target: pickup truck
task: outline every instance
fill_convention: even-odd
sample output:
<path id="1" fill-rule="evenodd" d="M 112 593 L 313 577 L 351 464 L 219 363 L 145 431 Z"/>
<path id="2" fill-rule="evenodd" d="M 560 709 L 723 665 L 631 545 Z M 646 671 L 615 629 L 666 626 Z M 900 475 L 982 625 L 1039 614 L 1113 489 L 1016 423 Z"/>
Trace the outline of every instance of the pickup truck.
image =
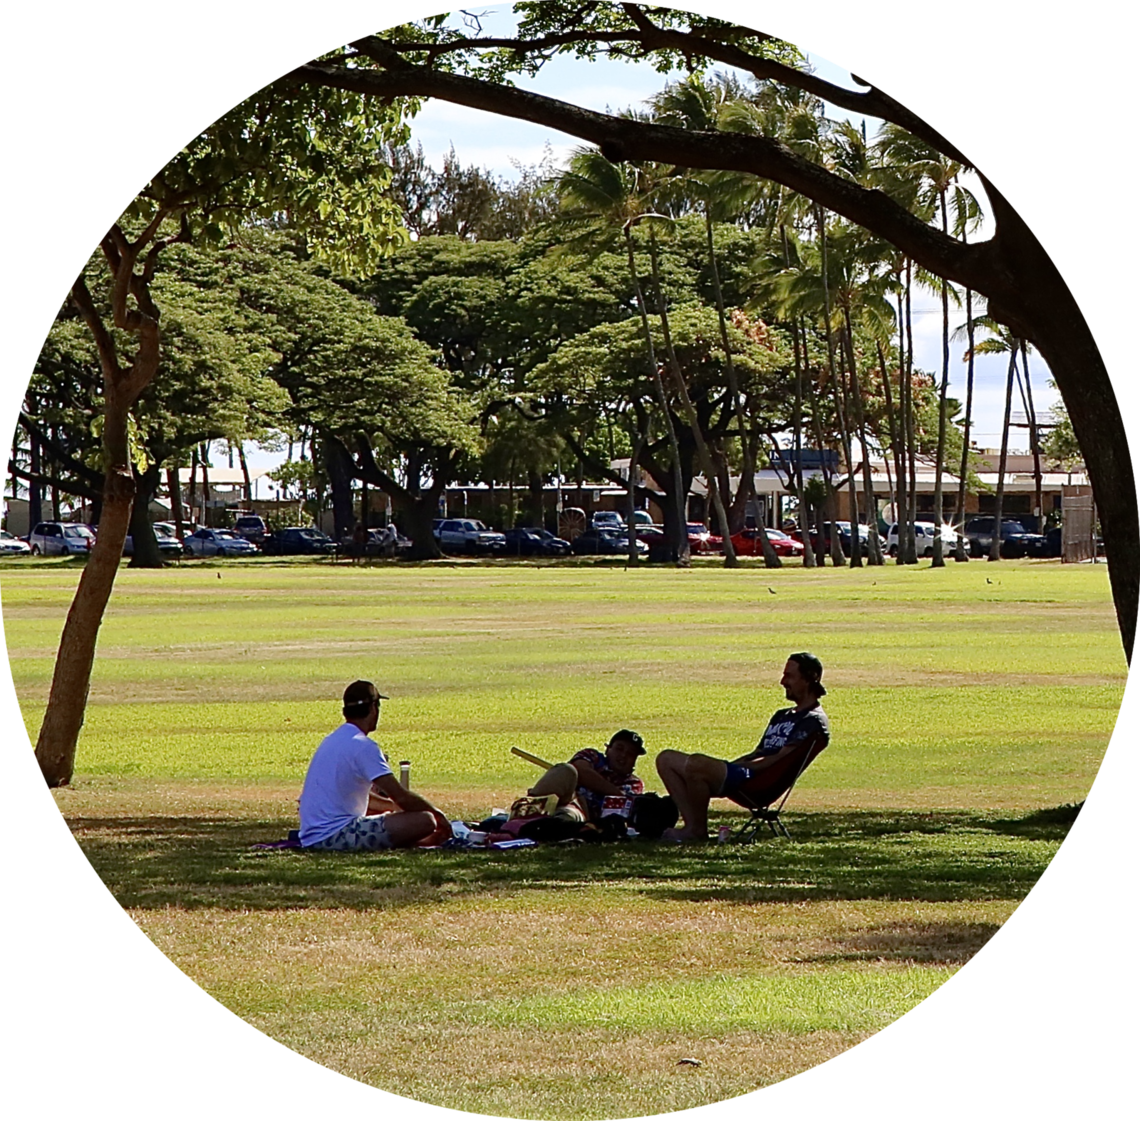
<path id="1" fill-rule="evenodd" d="M 506 550 L 506 537 L 501 533 L 489 530 L 481 521 L 470 519 L 443 519 L 432 529 L 441 549 L 446 553 L 477 553 L 481 554 L 502 553 Z"/>

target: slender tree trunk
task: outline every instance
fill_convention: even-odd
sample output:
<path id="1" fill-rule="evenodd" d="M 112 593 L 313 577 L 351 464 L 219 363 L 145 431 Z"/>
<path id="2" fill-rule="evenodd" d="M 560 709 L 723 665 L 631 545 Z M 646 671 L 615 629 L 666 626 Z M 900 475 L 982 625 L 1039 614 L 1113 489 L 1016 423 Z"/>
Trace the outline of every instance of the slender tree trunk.
<path id="1" fill-rule="evenodd" d="M 705 212 L 707 242 L 723 352 L 725 357 L 727 379 L 740 434 L 742 460 L 740 490 L 742 508 L 755 496 L 754 484 L 756 463 L 754 447 L 747 438 L 747 425 L 742 395 L 740 392 L 727 331 L 727 317 L 715 251 L 714 232 L 711 210 L 706 204 Z M 759 537 L 766 567 L 771 568 L 781 567 L 781 562 L 766 533 L 760 532 Z M 725 533 L 726 567 L 730 554 L 735 564 L 735 554 L 730 537 L 732 529 L 731 524 Z"/>
<path id="2" fill-rule="evenodd" d="M 182 514 L 182 497 L 179 476 L 180 469 L 177 463 L 167 468 L 167 486 L 170 499 L 171 510 L 177 537 L 181 541 L 184 535 L 184 530 Z"/>
<path id="3" fill-rule="evenodd" d="M 57 522 L 61 520 L 60 497 L 59 486 L 54 482 L 50 486 L 51 492 L 51 500 L 52 504 L 53 520 Z M 58 431 L 53 430 L 51 434 L 53 439 L 58 442 Z"/>
<path id="4" fill-rule="evenodd" d="M 196 444 L 192 449 L 189 472 L 189 481 L 187 493 L 187 501 L 192 520 L 197 522 L 197 490 L 198 448 Z"/>
<path id="5" fill-rule="evenodd" d="M 199 457 L 202 474 L 202 521 L 204 525 L 210 525 L 210 515 L 211 491 L 209 479 L 210 455 L 209 442 L 202 444 Z"/>
<path id="6" fill-rule="evenodd" d="M 253 489 L 247 461 L 244 451 L 244 442 L 240 441 L 236 446 L 240 467 L 243 477 L 244 501 L 245 507 L 248 509 L 252 507 L 253 499 Z"/>
<path id="7" fill-rule="evenodd" d="M 878 512 L 871 466 L 865 412 L 863 407 L 862 390 L 855 356 L 850 316 L 845 308 L 846 334 L 848 345 L 851 379 L 851 400 L 854 406 L 854 420 L 861 451 L 863 484 L 868 523 L 868 566 L 880 566 L 884 563 L 878 530 Z M 853 548 L 858 543 L 853 540 Z"/>
<path id="8" fill-rule="evenodd" d="M 932 567 L 945 567 L 941 527 L 944 521 L 942 496 L 943 492 L 943 466 L 946 450 L 947 426 L 946 405 L 949 376 L 950 353 L 949 338 L 949 282 L 943 277 L 941 285 L 942 327 L 942 375 L 939 396 L 939 424 L 935 468 L 934 517 L 936 532 L 933 546 Z M 948 225 L 946 209 L 945 192 L 942 192 L 941 201 L 943 225 L 943 231 L 947 233 Z"/>
<path id="9" fill-rule="evenodd" d="M 40 446 L 35 436 L 29 434 L 29 471 L 30 477 L 28 481 L 29 533 L 43 520 L 42 511 L 41 457 Z"/>
<path id="10" fill-rule="evenodd" d="M 628 562 L 630 566 L 636 565 L 639 559 L 637 546 L 638 540 L 636 532 L 637 524 L 635 518 L 637 486 L 637 463 L 644 440 L 643 433 L 638 429 L 635 433 L 631 452 L 627 496 L 627 516 Z"/>
<path id="11" fill-rule="evenodd" d="M 1006 390 L 1001 446 L 995 504 L 994 533 L 988 560 L 995 561 L 1000 560 L 1002 518 L 1005 481 L 1013 388 L 1017 365 L 1017 341 L 1012 340 Z"/>
<path id="12" fill-rule="evenodd" d="M 842 429 L 842 420 L 839 391 L 837 378 L 831 318 L 831 306 L 828 271 L 826 223 L 824 210 L 821 205 L 817 210 L 817 224 L 821 257 L 821 271 L 824 299 L 824 328 L 827 346 L 829 382 L 836 402 L 836 409 Z M 832 532 L 830 536 L 830 552 L 833 566 L 841 568 L 845 564 L 836 523 L 836 503 L 832 491 L 831 514 Z M 848 472 L 850 475 L 850 455 L 847 447 L 848 461 Z M 856 517 L 858 511 L 852 511 Z"/>
<path id="13" fill-rule="evenodd" d="M 968 557 L 964 527 L 965 521 L 965 508 L 971 435 L 974 387 L 974 329 L 972 305 L 972 290 L 966 289 L 966 307 L 968 342 L 967 361 L 967 394 L 963 434 L 963 447 L 961 461 L 956 513 L 957 544 L 954 558 L 959 561 L 966 561 Z"/>
<path id="14" fill-rule="evenodd" d="M 901 549 L 903 526 L 902 506 L 905 487 L 905 458 L 901 445 L 902 438 L 900 432 L 902 426 L 901 407 L 896 409 L 893 402 L 893 392 L 891 386 L 891 377 L 882 347 L 877 343 L 877 351 L 882 379 L 891 453 L 895 463 L 895 477 L 891 489 L 891 498 L 893 509 L 893 518 L 896 528 L 896 564 L 903 564 Z M 900 369 L 900 398 L 902 390 Z M 899 320 L 901 326 L 901 304 Z"/>
<path id="15" fill-rule="evenodd" d="M 1032 393 L 1028 355 L 1028 346 L 1023 338 L 1020 344 L 1022 362 L 1024 373 L 1024 387 L 1027 399 L 1026 404 L 1031 443 L 1033 451 L 1034 463 L 1035 497 L 1037 523 L 1036 532 L 1044 533 L 1044 514 L 1042 492 L 1043 481 L 1042 477 L 1040 441 Z"/>
<path id="16" fill-rule="evenodd" d="M 654 284 L 667 358 L 681 405 L 689 424 L 716 515 L 723 542 L 725 557 L 725 567 L 738 567 L 739 563 L 731 539 L 731 527 L 716 482 L 716 471 L 695 408 L 689 396 L 687 388 L 672 342 L 668 316 L 658 265 L 655 237 L 650 231 L 650 255 Z"/>
<path id="17" fill-rule="evenodd" d="M 631 231 L 627 223 L 623 230 L 627 253 L 627 262 L 646 338 L 648 359 L 652 382 L 657 395 L 673 458 L 672 469 L 673 473 L 676 529 L 676 538 L 673 543 L 677 565 L 687 568 L 691 562 L 688 538 L 685 504 L 686 496 L 683 488 L 680 450 L 657 360 L 643 292 L 637 272 Z"/>
<path id="18" fill-rule="evenodd" d="M 907 522 L 907 564 L 918 564 L 915 528 L 917 517 L 917 471 L 916 467 L 917 445 L 917 411 L 914 404 L 913 383 L 914 364 L 913 359 L 912 276 L 912 265 L 908 258 L 907 265 L 906 298 L 906 383 L 907 406 L 905 417 L 908 429 L 907 445 L 909 484 Z"/>
<path id="19" fill-rule="evenodd" d="M 793 440 L 794 460 L 792 477 L 801 529 L 804 534 L 803 566 L 809 568 L 815 568 L 815 553 L 810 544 L 809 520 L 804 488 L 802 456 L 803 456 L 802 423 L 805 355 L 801 354 L 800 335 L 797 324 L 793 323 L 792 328 L 795 381 L 795 395 L 793 409 Z"/>

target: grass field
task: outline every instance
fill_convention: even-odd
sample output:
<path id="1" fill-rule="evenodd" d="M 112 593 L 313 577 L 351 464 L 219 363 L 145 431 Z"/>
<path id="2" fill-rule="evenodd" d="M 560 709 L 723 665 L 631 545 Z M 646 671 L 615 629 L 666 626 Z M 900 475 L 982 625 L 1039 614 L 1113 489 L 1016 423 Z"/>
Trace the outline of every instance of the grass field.
<path id="1" fill-rule="evenodd" d="M 867 570 L 633 570 L 603 564 L 372 566 L 253 562 L 193 563 L 162 572 L 122 571 L 102 635 L 75 781 L 56 798 L 97 871 L 149 937 L 209 992 L 269 1035 L 347 1075 L 420 1100 L 488 1114 L 532 1118 L 606 1118 L 662 1112 L 724 1099 L 801 1071 L 864 1038 L 920 1001 L 979 949 L 1024 897 L 1060 843 L 1095 773 L 1119 707 L 1126 672 L 1103 567 L 1024 562 Z M 794 841 L 681 849 L 641 843 L 503 853 L 304 854 L 251 849 L 295 826 L 295 797 L 314 744 L 339 721 L 338 694 L 349 679 L 368 676 L 390 695 L 377 736 L 390 757 L 412 759 L 413 784 L 455 816 L 480 817 L 521 793 L 535 772 L 507 751 L 512 743 L 557 759 L 626 725 L 643 732 L 649 753 L 639 772 L 659 790 L 651 758 L 666 746 L 736 756 L 751 746 L 783 695 L 775 684 L 787 652 L 807 647 L 824 660 L 833 742 L 797 789 L 787 817 Z M 79 572 L 69 561 L 0 562 L 4 624 L 14 678 L 33 738 L 47 693 L 55 644 Z M 737 819 L 724 803 L 713 823 Z"/>

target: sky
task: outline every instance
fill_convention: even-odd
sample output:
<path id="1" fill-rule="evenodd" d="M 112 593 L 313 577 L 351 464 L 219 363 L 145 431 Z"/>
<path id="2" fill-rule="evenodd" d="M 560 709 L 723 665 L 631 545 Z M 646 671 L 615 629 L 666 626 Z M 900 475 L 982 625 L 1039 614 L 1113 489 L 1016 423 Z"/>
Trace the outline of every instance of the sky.
<path id="1" fill-rule="evenodd" d="M 452 147 L 462 166 L 475 165 L 505 179 L 516 179 L 519 167 L 535 166 L 548 154 L 560 165 L 581 141 L 541 126 L 437 100 L 427 102 L 411 122 L 411 145 L 421 145 L 427 161 L 438 170 Z M 518 80 L 526 88 L 599 111 L 619 111 L 640 105 L 670 80 L 646 64 L 601 60 L 593 63 L 560 56 L 547 63 L 534 80 Z M 975 362 L 974 417 L 971 440 L 977 447 L 996 448 L 1000 445 L 1007 362 L 1004 356 L 978 356 Z M 912 301 L 916 367 L 941 377 L 942 325 L 939 297 L 916 289 Z M 1060 396 L 1049 386 L 1049 374 L 1041 358 L 1030 352 L 1030 370 L 1034 402 L 1040 420 Z M 964 342 L 951 342 L 949 395 L 965 405 L 967 368 L 963 360 Z M 477 9 L 484 35 L 508 35 L 514 25 L 508 8 Z M 801 43 L 815 72 L 836 85 L 855 88 L 848 71 L 813 53 Z M 258 451 L 250 457 L 251 466 L 272 467 L 281 461 L 283 455 Z M 1010 450 L 1028 450 L 1028 429 L 1012 428 Z M 951 330 L 965 322 L 965 309 L 951 305 Z M 828 114 L 861 122 L 862 118 L 832 107 Z M 1024 410 L 1015 392 L 1014 420 L 1024 422 Z M 966 183 L 984 203 L 984 195 L 973 176 Z M 869 118 L 866 133 L 872 138 L 879 122 Z M 953 138 L 960 147 L 969 147 L 961 138 Z"/>

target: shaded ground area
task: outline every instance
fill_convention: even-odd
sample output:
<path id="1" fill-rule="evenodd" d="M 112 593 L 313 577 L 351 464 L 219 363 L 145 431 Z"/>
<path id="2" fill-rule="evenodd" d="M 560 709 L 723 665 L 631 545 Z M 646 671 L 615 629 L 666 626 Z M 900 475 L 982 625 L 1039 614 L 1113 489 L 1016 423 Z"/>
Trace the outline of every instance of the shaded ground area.
<path id="1" fill-rule="evenodd" d="M 252 849 L 252 845 L 284 836 L 293 823 L 286 820 L 240 820 L 219 816 L 74 818 L 70 823 L 85 853 L 108 887 L 125 907 L 216 907 L 265 909 L 338 906 L 362 909 L 395 907 L 493 891 L 502 895 L 558 890 L 620 877 L 627 887 L 654 898 L 712 902 L 784 902 L 827 899 L 946 900 L 1020 899 L 1031 888 L 1067 831 L 1073 812 L 1065 809 L 1013 819 L 959 811 L 929 812 L 873 811 L 787 815 L 794 841 L 765 840 L 748 846 L 677 847 L 640 842 L 600 846 L 576 844 L 506 852 L 414 852 L 353 855 Z"/>

